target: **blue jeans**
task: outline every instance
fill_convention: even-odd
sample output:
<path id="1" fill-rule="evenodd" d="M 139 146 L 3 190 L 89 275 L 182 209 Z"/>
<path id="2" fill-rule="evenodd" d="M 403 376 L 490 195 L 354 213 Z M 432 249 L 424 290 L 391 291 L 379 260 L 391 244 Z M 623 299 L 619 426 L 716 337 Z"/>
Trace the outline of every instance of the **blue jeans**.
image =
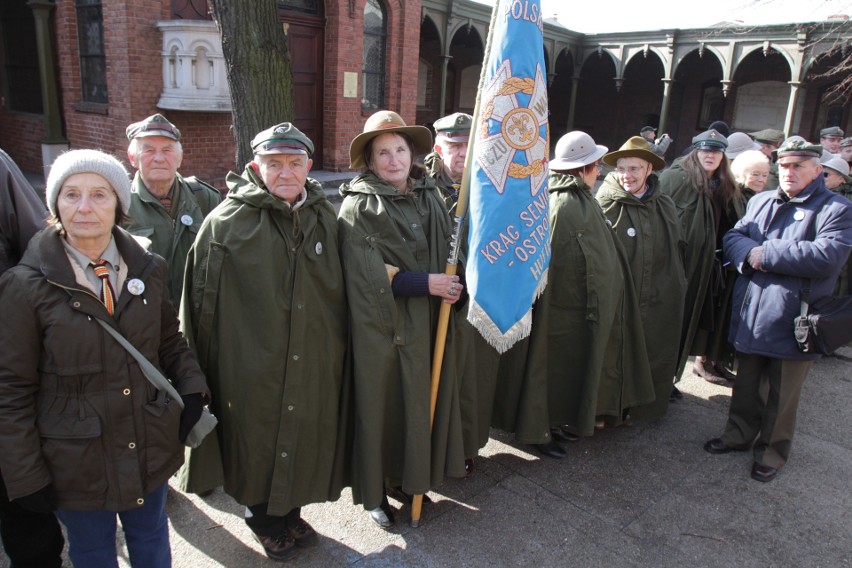
<path id="1" fill-rule="evenodd" d="M 167 482 L 149 494 L 145 499 L 145 503 L 140 507 L 118 513 L 124 532 L 131 564 L 135 568 L 171 568 L 171 558 L 168 525 L 165 507 L 168 486 Z M 74 566 L 81 568 L 114 568 L 118 566 L 116 548 L 116 512 L 104 510 L 94 510 L 80 511 L 64 509 L 58 509 L 55 514 L 66 528 L 69 547 L 69 556 Z"/>

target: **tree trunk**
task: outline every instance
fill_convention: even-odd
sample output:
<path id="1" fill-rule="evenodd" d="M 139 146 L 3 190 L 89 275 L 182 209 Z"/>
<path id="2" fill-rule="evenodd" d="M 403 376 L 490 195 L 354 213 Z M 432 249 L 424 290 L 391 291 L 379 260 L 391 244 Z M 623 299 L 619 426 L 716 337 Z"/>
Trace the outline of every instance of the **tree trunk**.
<path id="1" fill-rule="evenodd" d="M 250 142 L 258 132 L 285 121 L 292 121 L 294 114 L 293 90 L 290 59 L 285 36 L 278 17 L 276 0 L 210 0 L 211 13 L 220 30 L 233 111 L 233 131 L 236 145 L 235 160 L 235 171 L 241 173 L 244 167 L 253 157 Z"/>

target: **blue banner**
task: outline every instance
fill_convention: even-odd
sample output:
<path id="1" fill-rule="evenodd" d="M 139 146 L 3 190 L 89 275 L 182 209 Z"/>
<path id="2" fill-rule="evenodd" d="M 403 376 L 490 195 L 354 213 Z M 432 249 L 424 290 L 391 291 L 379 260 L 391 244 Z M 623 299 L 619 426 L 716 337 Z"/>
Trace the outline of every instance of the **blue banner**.
<path id="1" fill-rule="evenodd" d="M 501 354 L 530 333 L 532 304 L 545 288 L 551 252 L 547 186 L 549 143 L 547 87 L 542 35 L 543 23 L 539 0 L 497 0 L 488 51 L 485 56 L 472 143 L 469 209 L 470 222 L 468 264 L 465 272 L 472 301 L 468 319 Z"/>

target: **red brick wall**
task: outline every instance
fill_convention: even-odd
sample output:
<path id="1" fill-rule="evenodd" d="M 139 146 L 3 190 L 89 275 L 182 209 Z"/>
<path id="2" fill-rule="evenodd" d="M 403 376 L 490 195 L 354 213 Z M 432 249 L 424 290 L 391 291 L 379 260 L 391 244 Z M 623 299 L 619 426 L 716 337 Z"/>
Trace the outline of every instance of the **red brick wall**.
<path id="1" fill-rule="evenodd" d="M 25 113 L 0 113 L 0 145 L 12 158 L 21 169 L 27 171 L 38 172 L 42 171 L 41 143 L 44 136 L 44 121 L 42 116 Z"/>
<path id="2" fill-rule="evenodd" d="M 234 169 L 234 143 L 230 128 L 232 119 L 230 113 L 167 111 L 156 107 L 162 91 L 162 33 L 155 27 L 158 21 L 171 18 L 171 0 L 137 0 L 131 3 L 115 0 L 104 0 L 103 9 L 104 25 L 104 41 L 107 64 L 108 105 L 93 105 L 82 102 L 75 8 L 73 2 L 60 2 L 57 6 L 57 45 L 64 46 L 59 51 L 60 82 L 63 93 L 63 111 L 67 136 L 71 148 L 97 148 L 115 154 L 130 168 L 126 155 L 127 141 L 125 131 L 127 125 L 159 112 L 176 124 L 181 131 L 184 157 L 181 173 L 200 177 L 219 187 L 224 187 L 224 179 L 229 169 Z"/>
<path id="3" fill-rule="evenodd" d="M 343 82 L 344 72 L 353 72 L 358 74 L 360 93 L 363 44 L 363 21 L 365 0 L 355 0 L 354 14 L 350 15 L 348 0 L 326 0 L 326 15 L 328 23 L 326 31 L 324 125 L 324 150 L 323 163 L 326 170 L 347 171 L 349 162 L 348 147 L 355 135 L 361 132 L 370 112 L 362 112 L 359 98 L 343 98 Z M 417 81 L 421 4 L 421 0 L 384 0 L 388 19 L 386 75 L 386 105 L 388 109 L 397 111 L 408 124 L 416 124 Z"/>

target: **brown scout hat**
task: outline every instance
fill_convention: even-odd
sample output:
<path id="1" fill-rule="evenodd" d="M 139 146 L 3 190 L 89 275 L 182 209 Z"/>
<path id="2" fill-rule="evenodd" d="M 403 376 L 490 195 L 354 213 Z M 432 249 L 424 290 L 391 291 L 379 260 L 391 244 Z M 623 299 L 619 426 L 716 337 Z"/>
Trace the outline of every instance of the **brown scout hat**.
<path id="1" fill-rule="evenodd" d="M 367 167 L 364 158 L 364 148 L 370 140 L 382 134 L 389 133 L 395 133 L 406 134 L 412 138 L 416 154 L 424 154 L 430 152 L 433 146 L 432 134 L 429 129 L 423 126 L 407 126 L 398 113 L 387 110 L 383 110 L 375 113 L 368 118 L 364 126 L 363 132 L 354 138 L 349 148 L 350 162 L 350 168 L 354 169 Z"/>
<path id="2" fill-rule="evenodd" d="M 654 153 L 650 149 L 650 143 L 645 139 L 639 136 L 633 136 L 626 141 L 617 151 L 610 152 L 603 157 L 603 162 L 615 168 L 619 158 L 636 157 L 651 163 L 654 170 L 659 171 L 665 167 L 665 162 L 663 158 Z"/>

